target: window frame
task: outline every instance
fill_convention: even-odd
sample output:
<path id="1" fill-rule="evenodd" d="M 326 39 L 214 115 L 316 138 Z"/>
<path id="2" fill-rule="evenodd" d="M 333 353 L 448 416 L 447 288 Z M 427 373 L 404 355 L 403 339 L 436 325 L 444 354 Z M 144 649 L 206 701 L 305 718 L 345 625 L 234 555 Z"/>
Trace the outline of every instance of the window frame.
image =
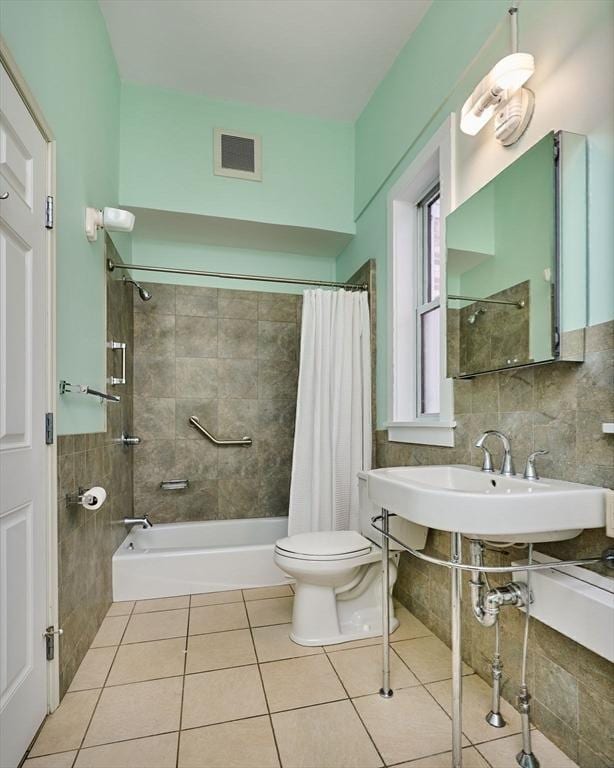
<path id="1" fill-rule="evenodd" d="M 454 173 L 455 157 L 455 115 L 451 114 L 389 191 L 387 203 L 388 217 L 388 256 L 389 362 L 388 420 L 386 424 L 390 441 L 454 447 L 453 393 L 452 380 L 446 377 L 446 353 L 445 218 L 454 207 L 455 197 Z M 440 305 L 440 406 L 438 414 L 421 414 L 419 381 L 421 376 L 420 328 L 418 308 L 424 312 Z M 428 303 L 422 303 L 425 288 L 423 226 L 422 218 L 425 213 L 419 207 L 438 184 L 440 199 L 440 298 Z"/>

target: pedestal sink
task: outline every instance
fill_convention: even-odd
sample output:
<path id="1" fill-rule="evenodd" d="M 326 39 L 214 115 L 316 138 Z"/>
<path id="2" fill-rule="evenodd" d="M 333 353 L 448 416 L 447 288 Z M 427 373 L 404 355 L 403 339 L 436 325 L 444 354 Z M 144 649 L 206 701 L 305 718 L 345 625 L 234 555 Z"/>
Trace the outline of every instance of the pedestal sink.
<path id="1" fill-rule="evenodd" d="M 549 479 L 526 480 L 519 476 L 508 477 L 495 473 L 486 473 L 475 467 L 462 465 L 442 466 L 396 467 L 372 470 L 368 474 L 368 495 L 375 504 L 413 522 L 436 529 L 460 533 L 470 538 L 502 542 L 528 542 L 532 543 L 570 539 L 580 534 L 583 529 L 605 526 L 605 494 L 602 488 Z"/>

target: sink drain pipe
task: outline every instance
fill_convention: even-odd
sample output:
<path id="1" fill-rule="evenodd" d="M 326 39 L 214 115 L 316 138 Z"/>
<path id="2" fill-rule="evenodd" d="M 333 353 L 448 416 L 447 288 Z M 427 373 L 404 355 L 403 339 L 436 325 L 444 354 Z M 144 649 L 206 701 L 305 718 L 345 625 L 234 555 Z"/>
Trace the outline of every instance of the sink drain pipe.
<path id="1" fill-rule="evenodd" d="M 503 670 L 503 666 L 500 654 L 500 627 L 498 611 L 494 617 L 495 645 L 491 666 L 492 688 L 492 704 L 491 709 L 485 718 L 487 723 L 493 727 L 500 728 L 505 726 L 506 722 L 500 711 L 501 685 Z M 476 619 L 484 626 L 491 626 L 491 620 L 494 614 L 486 614 L 482 606 L 485 587 L 490 593 L 490 586 L 487 575 L 480 571 L 470 573 L 470 587 L 473 613 Z M 472 540 L 470 546 L 472 563 L 479 566 L 483 565 L 483 557 L 484 545 L 479 541 Z"/>

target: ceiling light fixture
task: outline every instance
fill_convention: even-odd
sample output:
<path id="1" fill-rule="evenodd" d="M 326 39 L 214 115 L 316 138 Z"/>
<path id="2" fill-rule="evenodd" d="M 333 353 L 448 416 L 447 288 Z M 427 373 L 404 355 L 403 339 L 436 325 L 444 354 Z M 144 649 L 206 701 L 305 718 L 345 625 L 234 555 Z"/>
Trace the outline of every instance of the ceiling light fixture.
<path id="1" fill-rule="evenodd" d="M 534 57 L 530 54 L 518 52 L 518 9 L 515 3 L 508 11 L 510 17 L 512 46 L 513 52 L 499 61 L 477 86 L 463 105 L 460 126 L 462 131 L 469 135 L 475 135 L 495 116 L 495 138 L 506 147 L 512 145 L 523 135 L 532 117 L 534 106 L 534 94 L 523 86 L 535 71 Z"/>

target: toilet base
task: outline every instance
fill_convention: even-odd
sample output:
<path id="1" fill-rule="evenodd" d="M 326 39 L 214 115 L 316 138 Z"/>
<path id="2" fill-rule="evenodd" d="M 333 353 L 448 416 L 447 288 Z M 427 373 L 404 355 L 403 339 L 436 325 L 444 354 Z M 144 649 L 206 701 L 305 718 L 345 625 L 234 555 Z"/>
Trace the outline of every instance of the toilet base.
<path id="1" fill-rule="evenodd" d="M 313 639 L 309 638 L 301 638 L 291 630 L 289 636 L 292 641 L 300 645 L 307 646 L 332 645 L 381 636 L 382 632 L 381 619 L 381 613 L 378 612 L 376 619 L 373 623 L 364 623 L 363 629 L 359 629 L 354 623 L 349 623 L 341 626 L 341 633 L 324 638 Z M 399 627 L 399 620 L 395 617 L 390 619 L 390 633 L 392 633 Z"/>
<path id="2" fill-rule="evenodd" d="M 292 625 L 290 633 L 291 640 L 299 645 L 310 646 L 333 645 L 380 636 L 382 632 L 382 581 L 380 564 L 373 552 L 368 562 L 346 575 L 346 584 L 336 587 L 310 583 L 300 579 L 296 580 Z M 395 632 L 399 623 L 395 616 L 393 603 L 390 596 L 389 601 L 390 633 Z M 396 580 L 396 563 L 393 556 L 390 568 L 392 575 L 390 592 Z"/>

